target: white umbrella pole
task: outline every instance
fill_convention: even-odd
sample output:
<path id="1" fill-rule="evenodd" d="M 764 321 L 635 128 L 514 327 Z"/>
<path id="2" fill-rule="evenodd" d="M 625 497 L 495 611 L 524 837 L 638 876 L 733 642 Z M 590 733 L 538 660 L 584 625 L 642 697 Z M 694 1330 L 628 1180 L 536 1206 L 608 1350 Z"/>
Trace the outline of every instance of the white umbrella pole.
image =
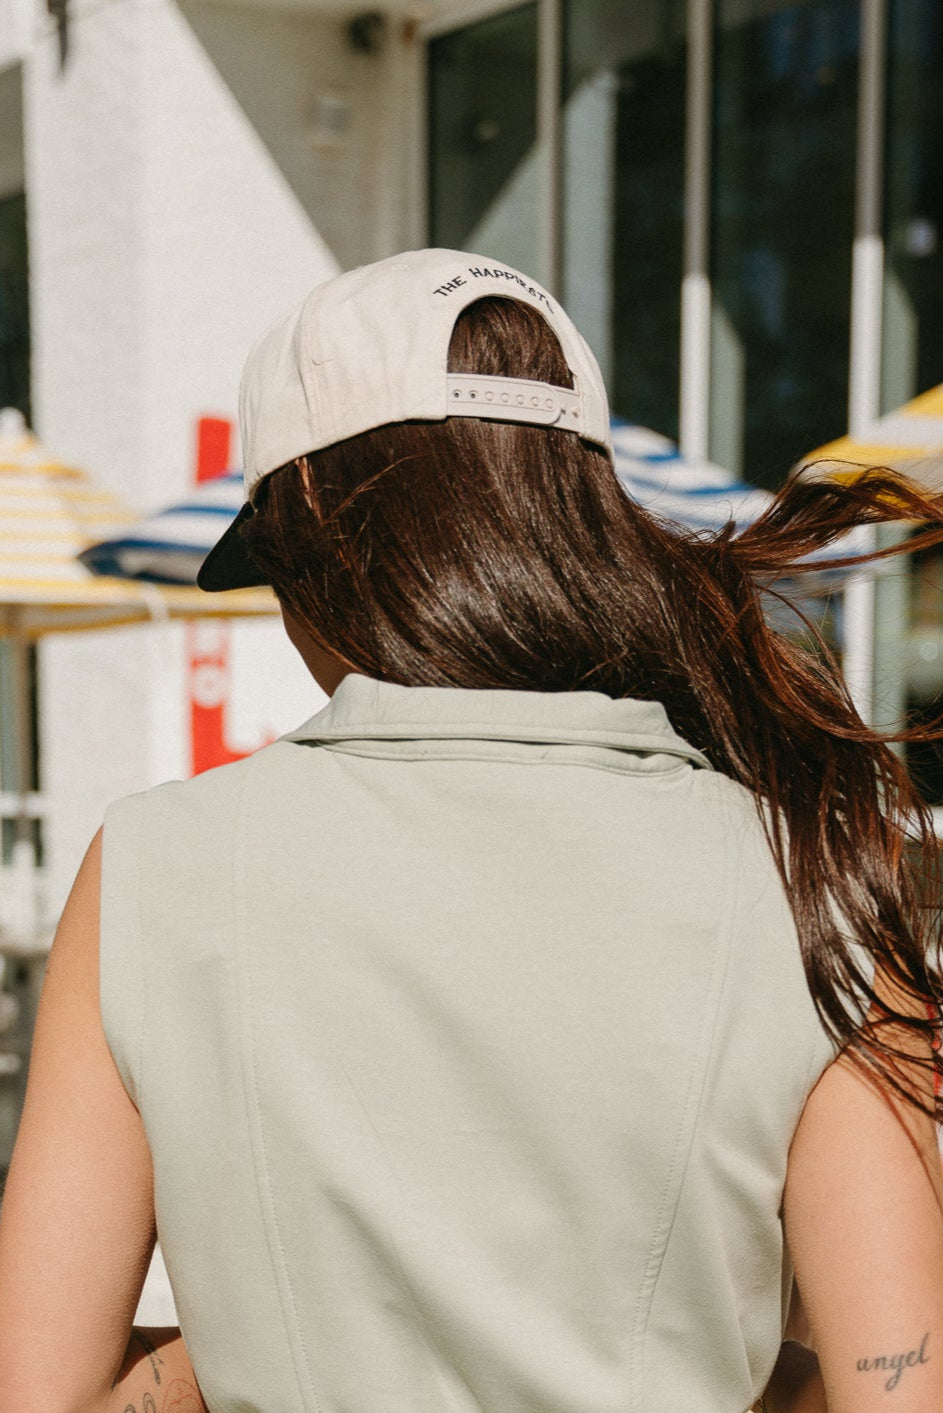
<path id="1" fill-rule="evenodd" d="M 690 37 L 687 75 L 684 198 L 685 214 L 682 288 L 681 292 L 680 405 L 679 443 L 683 455 L 696 462 L 705 462 L 709 455 L 710 425 L 711 290 L 709 262 L 713 57 L 713 0 L 687 0 L 688 32 Z"/>
<path id="2" fill-rule="evenodd" d="M 861 63 L 857 140 L 855 237 L 853 247 L 851 338 L 849 384 L 849 429 L 852 436 L 860 436 L 879 413 L 883 298 L 883 184 L 884 98 L 887 0 L 864 0 L 862 11 Z M 845 589 L 845 627 L 843 664 L 848 688 L 862 720 L 870 724 L 874 722 L 875 686 L 876 585 L 872 572 L 865 571 L 851 578 Z M 862 531 L 859 544 L 863 553 L 874 549 L 878 543 L 874 528 Z"/>
<path id="3" fill-rule="evenodd" d="M 863 721 L 869 724 L 874 718 L 874 652 L 876 589 L 874 576 L 870 573 L 858 573 L 850 578 L 844 588 L 844 637 L 843 668 L 846 684 L 854 705 Z"/>

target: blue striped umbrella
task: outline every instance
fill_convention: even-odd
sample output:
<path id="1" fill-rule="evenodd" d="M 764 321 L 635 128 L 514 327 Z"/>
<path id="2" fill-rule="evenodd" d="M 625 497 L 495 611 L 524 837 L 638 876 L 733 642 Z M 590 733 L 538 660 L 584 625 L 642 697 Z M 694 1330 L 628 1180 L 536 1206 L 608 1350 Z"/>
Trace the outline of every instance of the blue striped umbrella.
<path id="1" fill-rule="evenodd" d="M 672 441 L 643 427 L 614 421 L 613 434 L 616 473 L 629 495 L 652 512 L 688 529 L 718 531 L 731 519 L 741 525 L 753 522 L 770 502 L 769 493 L 739 482 L 728 472 L 714 464 L 685 461 Z M 232 472 L 199 485 L 185 500 L 150 516 L 115 537 L 93 544 L 80 555 L 82 562 L 95 573 L 157 582 L 194 584 L 202 560 L 244 503 L 242 473 Z"/>
<path id="2" fill-rule="evenodd" d="M 141 520 L 119 535 L 90 545 L 79 557 L 83 563 L 96 574 L 171 584 L 195 584 L 197 572 L 207 553 L 235 517 L 244 500 L 242 472 L 235 471 L 202 483 L 184 500 Z"/>
<path id="3" fill-rule="evenodd" d="M 727 470 L 711 462 L 686 460 L 672 441 L 643 427 L 613 419 L 612 431 L 616 474 L 627 493 L 649 511 L 686 529 L 718 532 L 732 519 L 740 528 L 754 522 L 770 504 L 772 498 L 769 492 L 739 481 Z"/>
<path id="4" fill-rule="evenodd" d="M 732 521 L 740 530 L 755 522 L 772 503 L 772 493 L 737 480 L 733 474 L 712 462 L 687 460 L 670 439 L 639 426 L 613 419 L 612 429 L 616 474 L 627 493 L 653 514 L 684 529 L 716 534 Z M 817 570 L 813 578 L 803 576 L 777 580 L 774 593 L 765 595 L 764 608 L 768 621 L 779 630 L 790 634 L 800 629 L 800 619 L 816 623 L 823 630 L 830 610 L 835 618 L 830 632 L 840 633 L 840 599 L 836 601 L 828 591 L 841 585 L 845 572 Z M 841 543 L 811 554 L 810 561 L 842 556 Z M 855 552 L 853 540 L 844 541 L 848 554 Z"/>

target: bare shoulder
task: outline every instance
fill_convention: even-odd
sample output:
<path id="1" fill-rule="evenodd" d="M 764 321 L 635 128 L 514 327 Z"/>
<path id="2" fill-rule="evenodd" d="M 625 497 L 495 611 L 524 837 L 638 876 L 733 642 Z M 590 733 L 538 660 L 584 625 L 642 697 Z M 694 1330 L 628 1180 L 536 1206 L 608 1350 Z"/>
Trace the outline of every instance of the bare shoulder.
<path id="1" fill-rule="evenodd" d="M 78 871 L 57 929 L 46 970 L 47 986 L 53 984 L 53 979 L 66 967 L 90 968 L 97 974 L 103 843 L 103 829 L 100 828 L 90 843 Z"/>

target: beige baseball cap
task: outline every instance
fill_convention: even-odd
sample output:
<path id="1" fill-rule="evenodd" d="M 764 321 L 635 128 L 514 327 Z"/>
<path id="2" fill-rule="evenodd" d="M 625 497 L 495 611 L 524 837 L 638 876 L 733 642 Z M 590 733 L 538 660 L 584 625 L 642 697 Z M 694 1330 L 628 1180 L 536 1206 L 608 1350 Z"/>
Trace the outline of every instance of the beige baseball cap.
<path id="1" fill-rule="evenodd" d="M 608 404 L 603 379 L 591 350 L 556 300 L 527 275 L 485 257 L 441 248 L 408 252 L 350 271 L 317 287 L 298 308 L 265 333 L 249 354 L 240 387 L 240 416 L 246 504 L 202 564 L 197 581 L 207 591 L 243 587 L 263 582 L 242 544 L 241 526 L 252 513 L 251 496 L 266 475 L 298 458 L 382 425 L 416 420 L 437 421 L 458 416 L 567 428 L 611 453 Z M 457 317 L 468 305 L 486 296 L 508 297 L 537 308 L 557 336 L 573 377 L 572 390 L 530 380 L 448 372 L 448 348 Z"/>

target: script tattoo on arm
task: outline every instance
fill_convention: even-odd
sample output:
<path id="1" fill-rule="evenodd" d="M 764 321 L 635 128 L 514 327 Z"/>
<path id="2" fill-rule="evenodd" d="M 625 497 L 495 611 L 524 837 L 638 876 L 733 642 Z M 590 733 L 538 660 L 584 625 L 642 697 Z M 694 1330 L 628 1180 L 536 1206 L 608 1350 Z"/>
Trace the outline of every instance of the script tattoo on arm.
<path id="1" fill-rule="evenodd" d="M 930 1333 L 927 1332 L 918 1346 L 908 1351 L 891 1355 L 882 1355 L 870 1358 L 859 1358 L 856 1366 L 858 1372 L 867 1373 L 878 1371 L 889 1374 L 884 1383 L 885 1390 L 890 1392 L 899 1384 L 903 1370 L 930 1362 L 930 1357 L 926 1351 Z"/>
<path id="2" fill-rule="evenodd" d="M 156 1347 L 143 1330 L 133 1327 L 132 1332 L 132 1338 L 135 1339 L 148 1356 L 154 1378 L 155 1384 L 159 1387 L 161 1383 L 160 1370 L 158 1366 L 163 1366 L 164 1361 L 157 1352 Z"/>
<path id="3" fill-rule="evenodd" d="M 179 1330 L 169 1329 L 142 1330 L 135 1327 L 131 1333 L 124 1362 L 112 1390 L 112 1397 L 99 1413 L 208 1413 L 194 1376 Z"/>

